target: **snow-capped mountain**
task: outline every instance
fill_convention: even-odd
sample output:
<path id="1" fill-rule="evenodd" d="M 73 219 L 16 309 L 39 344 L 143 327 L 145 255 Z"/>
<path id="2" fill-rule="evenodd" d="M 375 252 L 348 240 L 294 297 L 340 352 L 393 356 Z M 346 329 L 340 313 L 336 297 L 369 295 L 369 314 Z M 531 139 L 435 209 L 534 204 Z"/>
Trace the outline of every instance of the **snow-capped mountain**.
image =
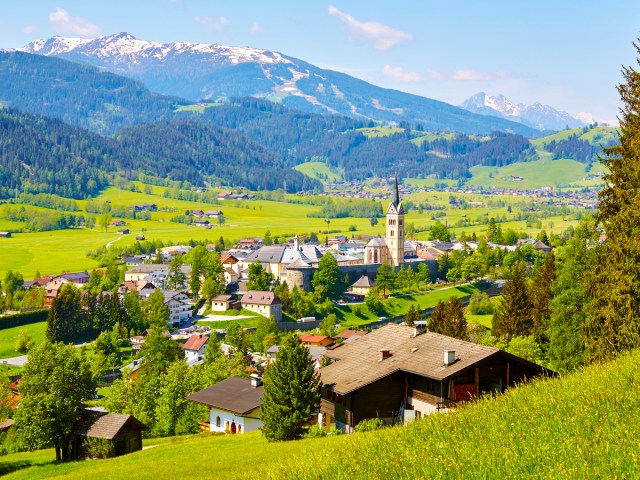
<path id="1" fill-rule="evenodd" d="M 485 115 L 494 116 L 522 123 L 538 130 L 559 130 L 564 129 L 568 126 L 570 128 L 577 128 L 585 126 L 585 123 L 575 118 L 566 112 L 559 111 L 550 106 L 539 103 L 528 104 L 515 104 L 507 98 L 502 95 L 491 96 L 481 92 L 472 96 L 462 103 L 460 107 L 471 112 Z"/>
<path id="2" fill-rule="evenodd" d="M 316 67 L 304 61 L 272 51 L 254 48 L 182 42 L 165 44 L 137 39 L 126 32 L 89 40 L 57 37 L 32 42 L 19 50 L 29 53 L 62 58 L 76 62 L 93 65 L 108 71 L 142 81 L 153 91 L 197 101 L 250 96 L 267 98 L 295 109 L 320 113 L 334 113 L 379 121 L 420 123 L 428 130 L 453 130 L 469 133 L 488 133 L 495 130 L 515 132 L 530 136 L 536 132 L 527 126 L 507 119 L 478 115 L 440 101 L 379 87 L 341 73 Z"/>

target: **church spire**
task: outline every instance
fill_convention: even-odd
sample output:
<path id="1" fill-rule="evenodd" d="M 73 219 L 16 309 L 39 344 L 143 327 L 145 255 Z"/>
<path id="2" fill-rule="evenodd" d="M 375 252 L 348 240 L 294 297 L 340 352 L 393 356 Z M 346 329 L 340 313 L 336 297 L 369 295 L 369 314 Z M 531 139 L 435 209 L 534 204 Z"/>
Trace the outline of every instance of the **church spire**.
<path id="1" fill-rule="evenodd" d="M 398 178 L 396 173 L 395 178 L 395 182 L 393 196 L 392 202 L 394 206 L 397 209 L 400 202 L 399 192 L 398 187 Z"/>

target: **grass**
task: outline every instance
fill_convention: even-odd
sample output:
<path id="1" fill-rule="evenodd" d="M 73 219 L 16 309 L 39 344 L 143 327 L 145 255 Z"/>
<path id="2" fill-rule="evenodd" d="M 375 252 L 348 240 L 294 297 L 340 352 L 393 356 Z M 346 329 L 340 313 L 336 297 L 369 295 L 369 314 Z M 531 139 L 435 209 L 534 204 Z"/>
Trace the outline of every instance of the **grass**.
<path id="1" fill-rule="evenodd" d="M 473 285 L 464 285 L 456 287 L 443 288 L 420 294 L 411 294 L 394 297 L 391 297 L 383 302 L 384 308 L 384 312 L 379 315 L 370 311 L 366 304 L 346 305 L 337 306 L 334 312 L 339 319 L 341 327 L 361 326 L 374 321 L 378 320 L 381 315 L 390 318 L 405 314 L 408 310 L 410 306 L 416 304 L 422 309 L 436 305 L 440 301 L 445 301 L 453 296 L 458 298 L 473 294 L 478 288 Z"/>
<path id="2" fill-rule="evenodd" d="M 175 112 L 188 112 L 203 113 L 207 108 L 220 106 L 224 103 L 216 102 L 211 102 L 209 103 L 188 105 L 184 106 L 180 106 L 175 109 Z"/>
<path id="3" fill-rule="evenodd" d="M 310 177 L 326 183 L 332 183 L 339 182 L 342 178 L 341 174 L 332 170 L 325 162 L 312 161 L 303 163 L 294 167 L 294 169 Z"/>
<path id="4" fill-rule="evenodd" d="M 540 379 L 510 390 L 494 398 L 486 397 L 448 414 L 434 414 L 407 426 L 367 433 L 270 444 L 257 432 L 234 436 L 216 436 L 200 435 L 159 443 L 156 447 L 115 459 L 58 464 L 52 462 L 53 450 L 9 455 L 1 458 L 0 473 L 7 473 L 7 479 L 35 479 L 62 476 L 66 478 L 126 478 L 134 470 L 137 478 L 158 480 L 189 477 L 331 479 L 412 478 L 500 478 L 511 479 L 534 478 L 634 478 L 640 470 L 640 396 L 635 394 L 640 388 L 640 352 L 636 351 L 617 360 L 553 379 Z M 187 461 L 191 458 L 207 458 L 206 462 Z"/>
<path id="5" fill-rule="evenodd" d="M 41 322 L 28 325 L 14 327 L 0 330 L 0 358 L 9 358 L 23 355 L 16 351 L 15 348 L 16 342 L 21 331 L 26 331 L 36 343 L 36 344 L 42 342 L 45 338 L 46 322 Z"/>

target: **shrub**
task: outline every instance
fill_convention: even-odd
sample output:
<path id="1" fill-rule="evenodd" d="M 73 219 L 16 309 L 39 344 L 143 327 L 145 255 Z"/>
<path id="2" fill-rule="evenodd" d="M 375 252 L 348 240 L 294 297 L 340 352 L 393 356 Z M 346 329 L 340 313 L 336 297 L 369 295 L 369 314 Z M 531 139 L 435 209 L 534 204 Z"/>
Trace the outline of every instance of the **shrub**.
<path id="1" fill-rule="evenodd" d="M 21 330 L 18 337 L 15 348 L 18 352 L 22 353 L 26 353 L 33 347 L 35 343 L 34 341 L 26 330 Z"/>
<path id="2" fill-rule="evenodd" d="M 87 437 L 82 443 L 82 449 L 85 453 L 86 457 L 98 459 L 102 459 L 111 457 L 115 455 L 115 447 L 113 443 L 107 439 Z"/>
<path id="3" fill-rule="evenodd" d="M 469 312 L 474 315 L 494 314 L 494 305 L 491 301 L 486 293 L 482 292 L 477 292 L 472 295 L 470 300 L 468 308 Z"/>
<path id="4" fill-rule="evenodd" d="M 355 427 L 355 432 L 366 432 L 378 430 L 384 427 L 383 421 L 379 418 L 373 418 L 369 419 L 365 419 L 358 423 Z"/>

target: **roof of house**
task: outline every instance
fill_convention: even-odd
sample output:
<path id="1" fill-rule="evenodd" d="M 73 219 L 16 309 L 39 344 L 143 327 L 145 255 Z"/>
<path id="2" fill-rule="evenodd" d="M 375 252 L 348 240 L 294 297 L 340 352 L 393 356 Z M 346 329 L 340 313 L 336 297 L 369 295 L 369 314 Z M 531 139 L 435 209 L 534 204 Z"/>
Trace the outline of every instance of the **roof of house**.
<path id="1" fill-rule="evenodd" d="M 283 245 L 271 245 L 269 246 L 264 246 L 248 255 L 244 260 L 247 263 L 251 263 L 257 260 L 263 263 L 280 263 L 286 247 Z"/>
<path id="2" fill-rule="evenodd" d="M 347 394 L 398 371 L 404 371 L 441 381 L 449 378 L 480 361 L 496 355 L 508 356 L 532 367 L 531 363 L 495 348 L 476 344 L 431 332 L 428 332 L 415 336 L 413 327 L 394 324 L 389 324 L 364 336 L 356 342 L 344 345 L 328 354 L 335 362 L 323 368 L 320 373 L 323 384 L 342 394 Z M 456 361 L 448 366 L 444 364 L 444 350 L 455 350 Z M 388 350 L 391 355 L 387 358 L 380 361 L 380 350 Z"/>
<path id="3" fill-rule="evenodd" d="M 213 300 L 211 301 L 215 301 L 222 302 L 220 301 L 226 302 L 230 301 L 233 299 L 233 295 L 223 294 L 219 294 L 221 295 L 217 295 L 211 299 Z"/>
<path id="4" fill-rule="evenodd" d="M 245 414 L 261 406 L 262 402 L 261 398 L 264 392 L 263 386 L 252 387 L 251 383 L 251 379 L 238 377 L 230 377 L 216 384 L 187 396 L 187 399 L 213 407 L 232 412 L 240 415 Z"/>
<path id="5" fill-rule="evenodd" d="M 343 331 L 337 334 L 336 337 L 338 338 L 342 338 L 347 339 L 356 336 L 363 336 L 367 334 L 367 332 L 366 331 L 358 330 L 343 330 Z"/>
<path id="6" fill-rule="evenodd" d="M 183 350 L 188 350 L 199 351 L 208 341 L 209 337 L 202 335 L 191 335 L 188 339 L 183 346 Z"/>
<path id="7" fill-rule="evenodd" d="M 241 300 L 241 304 L 252 304 L 265 305 L 280 304 L 281 302 L 278 296 L 274 292 L 264 291 L 255 291 L 251 290 L 244 294 Z"/>
<path id="8" fill-rule="evenodd" d="M 221 256 L 220 260 L 222 264 L 229 263 L 234 264 L 238 262 L 238 258 L 234 255 L 227 252 L 221 254 Z"/>
<path id="9" fill-rule="evenodd" d="M 331 338 L 327 336 L 319 335 L 304 334 L 300 336 L 300 340 L 301 342 L 310 343 L 318 343 Z"/>
<path id="10" fill-rule="evenodd" d="M 3 432 L 9 429 L 15 422 L 11 419 L 5 419 L 4 421 L 0 422 L 0 432 Z"/>
<path id="11" fill-rule="evenodd" d="M 128 422 L 132 423 L 140 430 L 148 430 L 148 427 L 131 415 L 125 414 L 110 413 L 91 410 L 84 410 L 77 421 L 76 424 L 75 434 L 88 437 L 101 438 L 112 440 Z"/>
<path id="12" fill-rule="evenodd" d="M 376 286 L 376 285 L 367 275 L 363 275 L 351 286 L 353 287 L 368 288 L 372 288 Z"/>

